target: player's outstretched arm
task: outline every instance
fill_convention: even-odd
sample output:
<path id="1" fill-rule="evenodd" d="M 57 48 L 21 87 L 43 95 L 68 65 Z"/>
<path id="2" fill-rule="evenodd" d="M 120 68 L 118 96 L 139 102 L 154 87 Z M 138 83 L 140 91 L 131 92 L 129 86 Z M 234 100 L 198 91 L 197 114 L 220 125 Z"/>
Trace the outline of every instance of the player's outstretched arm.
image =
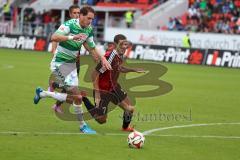
<path id="1" fill-rule="evenodd" d="M 100 60 L 98 55 L 96 51 L 95 52 L 95 48 L 88 47 L 90 46 L 86 43 L 88 42 L 84 42 L 83 45 L 87 51 L 91 54 L 95 62 L 98 62 Z"/>
<path id="2" fill-rule="evenodd" d="M 101 62 L 103 67 L 107 69 L 108 70 L 112 70 L 112 66 L 111 65 L 104 56 L 103 56 L 99 54 L 100 56 Z"/>
<path id="3" fill-rule="evenodd" d="M 103 55 L 101 55 L 101 54 L 97 48 L 95 47 L 92 51 L 93 56 L 96 56 L 97 54 L 98 58 L 99 60 L 100 58 L 102 66 L 108 70 L 112 70 L 112 66 L 111 65 Z"/>
<path id="4" fill-rule="evenodd" d="M 66 41 L 69 40 L 69 36 L 62 35 L 54 33 L 51 37 L 51 41 L 58 42 Z"/>
<path id="5" fill-rule="evenodd" d="M 105 57 L 99 54 L 101 58 L 100 57 L 102 65 L 102 66 L 109 70 L 112 70 L 111 64 L 109 63 Z"/>
<path id="6" fill-rule="evenodd" d="M 54 41 L 52 41 L 52 48 L 51 53 L 55 54 L 55 53 L 57 46 L 58 43 Z"/>
<path id="7" fill-rule="evenodd" d="M 120 71 L 123 73 L 134 72 L 141 73 L 145 73 L 146 71 L 144 69 L 140 68 L 129 68 L 122 66 L 121 65 Z"/>
<path id="8" fill-rule="evenodd" d="M 51 37 L 51 40 L 55 42 L 60 42 L 70 40 L 77 40 L 81 39 L 82 35 L 78 34 L 79 35 L 69 36 L 63 35 L 54 33 Z"/>
<path id="9" fill-rule="evenodd" d="M 93 87 L 95 91 L 95 102 L 96 106 L 99 106 L 100 99 L 99 84 L 98 86 L 99 81 L 99 77 L 100 73 L 98 71 L 94 70 L 92 73 L 92 77 Z"/>
<path id="10" fill-rule="evenodd" d="M 100 60 L 103 67 L 107 69 L 108 70 L 112 70 L 112 69 L 111 65 L 103 55 L 101 55 L 100 51 L 95 47 L 92 48 L 90 47 L 89 46 L 86 42 L 86 45 L 84 42 L 84 45 L 83 43 L 84 47 L 88 50 L 90 54 L 92 54 L 93 57 L 95 61 L 99 61 Z"/>
<path id="11" fill-rule="evenodd" d="M 99 77 L 100 73 L 98 71 L 95 70 L 92 72 L 91 79 L 92 77 L 93 87 L 95 90 L 99 90 L 99 84 L 98 86 Z"/>

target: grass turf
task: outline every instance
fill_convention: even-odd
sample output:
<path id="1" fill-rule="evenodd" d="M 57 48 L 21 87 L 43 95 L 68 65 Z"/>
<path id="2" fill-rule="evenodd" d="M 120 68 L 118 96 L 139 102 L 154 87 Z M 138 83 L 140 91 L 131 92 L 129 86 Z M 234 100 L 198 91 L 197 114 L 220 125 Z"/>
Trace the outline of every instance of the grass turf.
<path id="1" fill-rule="evenodd" d="M 129 149 L 126 142 L 127 134 L 120 131 L 122 110 L 118 108 L 109 113 L 108 122 L 102 126 L 92 120 L 88 121 L 92 128 L 96 129 L 99 135 L 53 135 L 45 133 L 78 133 L 78 122 L 61 121 L 50 108 L 54 101 L 50 99 L 43 100 L 37 105 L 33 105 L 33 99 L 34 91 L 37 86 L 42 86 L 46 89 L 48 85 L 49 65 L 51 58 L 51 54 L 43 52 L 38 52 L 4 49 L 0 49 L 0 89 L 0 114 L 0 159 L 40 159 L 58 160 L 65 159 L 120 159 L 160 159 L 169 160 L 176 159 L 180 160 L 185 159 L 210 159 L 223 160 L 227 159 L 236 160 L 240 158 L 239 146 L 240 138 L 204 138 L 199 136 L 209 136 L 240 137 L 240 125 L 219 125 L 171 129 L 154 132 L 153 135 L 146 136 L 146 143 L 143 149 L 138 150 L 134 149 Z M 234 69 L 176 64 L 158 63 L 167 67 L 168 71 L 160 79 L 170 83 L 173 87 L 172 91 L 164 95 L 156 97 L 136 98 L 136 113 L 133 120 L 137 130 L 144 131 L 168 126 L 215 123 L 223 123 L 240 122 L 239 113 L 240 95 L 239 91 L 240 87 L 239 83 L 240 79 L 239 69 Z M 88 65 L 81 66 L 80 85 L 91 89 L 91 83 L 83 77 L 89 76 Z M 154 88 L 150 83 L 149 86 L 139 86 L 131 89 L 147 90 Z M 83 61 L 92 65 L 90 57 L 82 57 L 81 61 Z M 129 60 L 129 64 L 135 63 L 140 64 L 144 61 Z M 132 73 L 127 76 L 129 78 L 139 76 Z M 3 133 L 8 131 L 19 132 L 25 132 L 25 134 L 21 133 Z M 176 119 L 177 115 L 188 118 Z M 116 135 L 108 135 L 111 133 Z"/>

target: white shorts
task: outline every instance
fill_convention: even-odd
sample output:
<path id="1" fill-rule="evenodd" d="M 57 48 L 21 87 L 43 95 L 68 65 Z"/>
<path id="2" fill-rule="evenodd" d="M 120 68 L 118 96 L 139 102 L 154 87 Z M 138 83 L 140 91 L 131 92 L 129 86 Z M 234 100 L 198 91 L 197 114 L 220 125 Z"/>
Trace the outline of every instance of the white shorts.
<path id="1" fill-rule="evenodd" d="M 54 75 L 59 84 L 60 83 L 69 86 L 79 86 L 79 82 L 77 73 L 76 64 L 77 63 L 68 63 L 56 62 L 52 61 L 50 67 L 51 72 L 52 70 L 52 75 Z"/>

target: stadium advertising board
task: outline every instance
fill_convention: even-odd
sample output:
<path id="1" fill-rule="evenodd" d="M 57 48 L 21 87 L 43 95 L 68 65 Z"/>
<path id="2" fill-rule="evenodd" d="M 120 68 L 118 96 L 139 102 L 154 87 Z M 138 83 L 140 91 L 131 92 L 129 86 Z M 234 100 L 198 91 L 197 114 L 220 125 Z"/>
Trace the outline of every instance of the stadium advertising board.
<path id="1" fill-rule="evenodd" d="M 240 53 L 236 51 L 218 50 L 205 50 L 193 48 L 189 49 L 180 47 L 162 46 L 150 45 L 145 45 L 137 44 L 132 47 L 132 49 L 128 55 L 129 58 L 145 60 L 150 60 L 167 62 L 174 63 L 192 64 L 199 65 L 206 65 L 224 67 L 229 67 L 240 68 Z"/>
<path id="2" fill-rule="evenodd" d="M 237 52 L 231 51 L 214 50 L 208 50 L 208 55 L 207 53 L 206 59 L 204 63 L 206 65 L 211 65 L 215 66 L 228 67 L 239 68 L 240 66 L 240 53 L 236 51 Z"/>
<path id="3" fill-rule="evenodd" d="M 154 45 L 167 46 L 173 46 L 182 47 L 182 39 L 185 34 L 186 36 L 186 32 L 164 31 L 156 31 L 158 30 L 152 31 L 146 30 L 126 29 L 110 28 L 106 28 L 104 39 L 106 41 L 112 41 L 114 35 L 121 33 L 127 36 L 129 40 L 136 44 Z M 222 34 L 198 33 L 190 33 L 190 38 L 192 45 L 193 48 L 208 49 L 229 50 L 239 51 L 240 49 L 240 36 L 236 35 Z"/>
<path id="4" fill-rule="evenodd" d="M 21 49 L 32 50 L 41 51 L 45 51 L 47 48 L 48 43 L 46 38 L 40 37 L 29 36 L 17 35 L 0 35 L 0 47 L 3 48 Z"/>
<path id="5" fill-rule="evenodd" d="M 134 45 L 129 55 L 129 58 L 139 59 L 148 60 L 160 61 L 176 63 L 195 64 L 203 64 L 204 50 L 196 49 L 189 49 L 178 47 L 170 47 L 158 46 Z"/>
<path id="6" fill-rule="evenodd" d="M 239 51 L 224 50 L 210 49 L 205 49 L 191 48 L 191 49 L 180 47 L 176 47 L 156 45 L 152 45 L 134 44 L 127 54 L 127 57 L 134 59 L 160 61 L 172 63 L 194 64 L 197 65 L 207 65 L 212 66 L 225 67 L 240 68 L 240 55 Z M 51 43 L 48 42 L 47 38 L 41 37 L 36 37 L 17 35 L 0 35 L 0 47 L 3 48 L 22 49 L 40 51 L 51 51 Z M 97 48 L 104 54 L 105 46 L 103 42 L 97 44 Z M 81 55 L 88 55 L 89 53 L 82 47 L 80 51 Z"/>

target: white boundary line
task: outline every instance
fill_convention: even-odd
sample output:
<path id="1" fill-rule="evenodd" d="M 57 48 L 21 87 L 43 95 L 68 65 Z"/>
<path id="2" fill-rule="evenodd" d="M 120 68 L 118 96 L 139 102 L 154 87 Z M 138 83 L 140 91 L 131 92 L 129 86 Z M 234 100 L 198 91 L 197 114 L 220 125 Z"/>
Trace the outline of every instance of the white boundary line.
<path id="1" fill-rule="evenodd" d="M 240 122 L 237 122 L 233 123 L 214 123 L 198 124 L 182 125 L 177 126 L 173 126 L 167 127 L 157 128 L 149 130 L 143 132 L 144 135 L 148 135 L 154 132 L 166 130 L 180 128 L 187 128 L 194 127 L 205 126 L 209 126 L 224 125 L 240 125 Z"/>
<path id="2" fill-rule="evenodd" d="M 4 132 L 0 132 L 1 135 L 86 135 L 82 133 L 72 132 L 19 132 L 15 131 L 17 132 L 13 131 L 2 131 Z"/>
<path id="3" fill-rule="evenodd" d="M 10 131 L 0 131 L 0 135 L 100 135 L 115 136 L 126 136 L 129 134 L 125 133 L 127 134 L 121 133 L 100 133 L 100 132 L 96 134 L 87 134 L 79 132 L 26 132 Z"/>
<path id="4" fill-rule="evenodd" d="M 226 136 L 210 135 L 179 135 L 163 134 L 158 135 L 154 134 L 150 134 L 152 135 L 148 135 L 146 136 L 161 137 L 171 137 L 186 138 L 209 138 L 224 139 L 240 139 L 240 136 Z"/>
<path id="5" fill-rule="evenodd" d="M 5 65 L 1 65 L 1 68 L 4 69 L 12 69 L 16 67 L 14 65 L 6 64 Z"/>
<path id="6" fill-rule="evenodd" d="M 145 136 L 152 137 L 169 137 L 186 138 L 208 138 L 213 139 L 211 138 L 220 139 L 240 139 L 240 136 L 227 136 L 209 135 L 179 135 L 163 134 L 157 135 L 159 134 L 150 134 L 152 135 L 147 135 Z M 0 135 L 90 135 L 88 134 L 69 132 L 20 132 L 9 131 L 5 132 L 0 132 Z M 96 135 L 114 136 L 126 136 L 126 138 L 128 134 L 114 133 L 107 133 L 101 134 L 102 133 Z M 95 135 L 94 133 L 93 135 Z"/>
<path id="7" fill-rule="evenodd" d="M 190 138 L 208 138 L 227 139 L 240 139 L 240 136 L 228 136 L 210 135 L 180 135 L 162 134 L 151 134 L 154 132 L 165 130 L 180 128 L 187 128 L 194 127 L 207 126 L 226 125 L 240 125 L 240 122 L 235 122 L 237 123 L 215 123 L 201 124 L 197 124 L 183 125 L 166 127 L 153 129 L 145 131 L 142 133 L 146 136 L 159 137 L 171 137 Z M 0 131 L 0 135 L 90 135 L 88 134 L 73 132 L 25 132 L 7 131 Z M 127 133 L 98 133 L 97 135 L 116 136 L 126 136 L 129 134 Z M 95 135 L 94 133 L 93 135 Z"/>

